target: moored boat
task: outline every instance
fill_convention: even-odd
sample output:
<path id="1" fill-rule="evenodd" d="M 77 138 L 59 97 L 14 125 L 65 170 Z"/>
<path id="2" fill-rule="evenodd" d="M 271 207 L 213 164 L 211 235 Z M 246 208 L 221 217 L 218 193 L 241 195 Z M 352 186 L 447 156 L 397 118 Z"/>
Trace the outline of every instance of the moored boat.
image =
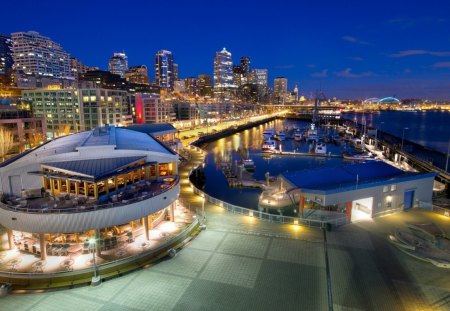
<path id="1" fill-rule="evenodd" d="M 327 152 L 327 148 L 325 143 L 323 142 L 318 142 L 315 147 L 315 153 L 320 154 L 326 154 Z"/>
<path id="2" fill-rule="evenodd" d="M 261 151 L 264 153 L 271 153 L 275 152 L 276 146 L 275 141 L 274 141 L 270 139 L 268 140 L 267 140 L 262 144 Z"/>
<path id="3" fill-rule="evenodd" d="M 263 136 L 264 140 L 268 140 L 272 138 L 273 138 L 273 137 L 275 133 L 275 132 L 274 128 L 266 128 L 263 133 Z"/>
<path id="4" fill-rule="evenodd" d="M 244 160 L 243 161 L 243 165 L 246 170 L 250 171 L 254 171 L 255 169 L 255 165 L 253 160 L 249 158 Z"/>

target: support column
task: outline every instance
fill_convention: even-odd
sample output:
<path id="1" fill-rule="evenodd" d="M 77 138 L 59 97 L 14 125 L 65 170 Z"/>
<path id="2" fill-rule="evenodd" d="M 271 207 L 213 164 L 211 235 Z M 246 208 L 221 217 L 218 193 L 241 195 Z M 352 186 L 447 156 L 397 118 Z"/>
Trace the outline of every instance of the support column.
<path id="1" fill-rule="evenodd" d="M 71 184 L 69 180 L 66 180 L 66 191 L 67 193 L 71 193 L 71 188 L 70 184 Z"/>
<path id="2" fill-rule="evenodd" d="M 150 180 L 150 167 L 148 166 L 146 167 L 145 168 L 145 178 L 146 180 Z"/>
<path id="3" fill-rule="evenodd" d="M 7 229 L 8 241 L 9 245 L 9 249 L 11 250 L 15 248 L 13 232 L 12 229 Z"/>
<path id="4" fill-rule="evenodd" d="M 100 232 L 99 230 L 95 230 L 95 242 L 96 244 L 95 248 L 96 254 L 99 258 L 101 255 L 101 249 L 100 236 Z"/>
<path id="5" fill-rule="evenodd" d="M 75 182 L 75 195 L 78 196 L 79 194 L 79 186 L 80 186 L 79 182 Z"/>
<path id="6" fill-rule="evenodd" d="M 157 163 L 155 167 L 155 170 L 156 180 L 158 180 L 160 171 L 159 170 L 159 163 Z"/>
<path id="7" fill-rule="evenodd" d="M 47 258 L 47 253 L 46 246 L 47 244 L 45 238 L 45 234 L 42 233 L 40 234 L 39 235 L 40 250 L 41 254 L 41 260 L 46 260 Z"/>
<path id="8" fill-rule="evenodd" d="M 145 233 L 145 236 L 146 240 L 149 240 L 149 223 L 148 216 L 144 216 L 146 217 L 143 217 L 143 221 Z"/>
<path id="9" fill-rule="evenodd" d="M 96 182 L 94 182 L 94 198 L 97 199 L 98 199 L 98 186 Z"/>
<path id="10" fill-rule="evenodd" d="M 173 222 L 175 221 L 174 213 L 174 209 L 175 203 L 172 203 L 170 206 L 169 211 L 170 221 Z"/>
<path id="11" fill-rule="evenodd" d="M 302 217 L 303 219 L 304 212 L 304 208 L 305 198 L 302 194 L 302 196 L 300 196 L 299 203 L 299 217 Z"/>
<path id="12" fill-rule="evenodd" d="M 54 181 L 53 179 L 49 179 L 50 187 L 50 191 L 53 196 L 54 196 L 55 192 L 53 191 L 55 190 L 54 187 Z"/>
<path id="13" fill-rule="evenodd" d="M 87 196 L 88 196 L 88 183 L 86 182 L 84 182 L 84 195 Z"/>
<path id="14" fill-rule="evenodd" d="M 61 179 L 58 179 L 57 182 L 58 188 L 58 192 L 61 193 L 62 191 L 62 183 Z"/>
<path id="15" fill-rule="evenodd" d="M 148 218 L 149 216 L 149 230 L 152 230 L 153 228 L 153 224 L 154 218 L 153 220 L 153 215 L 149 215 Z"/>

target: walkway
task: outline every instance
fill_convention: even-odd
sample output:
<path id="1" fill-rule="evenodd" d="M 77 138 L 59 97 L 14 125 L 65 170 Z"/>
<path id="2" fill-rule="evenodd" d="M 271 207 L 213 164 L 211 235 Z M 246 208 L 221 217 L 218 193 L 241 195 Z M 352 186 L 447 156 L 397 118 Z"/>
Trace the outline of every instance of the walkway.
<path id="1" fill-rule="evenodd" d="M 253 218 L 229 213 L 206 202 L 207 228 L 174 258 L 163 261 L 154 266 L 106 282 L 97 288 L 86 287 L 40 294 L 12 295 L 0 300 L 2 310 L 224 310 L 328 310 L 327 283 L 322 231 L 296 226 L 266 222 Z M 347 225 L 327 234 L 330 274 L 334 310 L 450 310 L 450 274 L 427 263 L 413 259 L 394 248 L 387 240 L 387 235 L 395 228 L 405 226 L 405 222 L 432 221 L 448 229 L 448 219 L 431 213 L 414 211 L 378 218 L 376 220 Z M 183 175 L 181 198 L 201 211 L 203 200 L 193 194 L 185 177 L 190 168 L 202 160 L 202 156 L 192 150 L 192 159 L 179 171 Z"/>

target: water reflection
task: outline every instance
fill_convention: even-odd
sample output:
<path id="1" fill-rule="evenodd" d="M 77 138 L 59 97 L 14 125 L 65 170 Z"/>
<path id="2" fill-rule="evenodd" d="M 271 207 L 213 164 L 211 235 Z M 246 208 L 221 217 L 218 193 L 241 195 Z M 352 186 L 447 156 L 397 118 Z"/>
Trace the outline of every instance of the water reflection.
<path id="1" fill-rule="evenodd" d="M 229 188 L 226 179 L 221 171 L 221 167 L 226 164 L 231 165 L 232 170 L 235 170 L 235 175 L 239 174 L 236 164 L 242 160 L 248 158 L 253 159 L 256 167 L 253 176 L 256 180 L 264 180 L 264 173 L 269 172 L 271 176 L 277 176 L 284 172 L 333 165 L 331 166 L 342 164 L 342 158 L 328 158 L 309 156 L 285 156 L 266 154 L 261 153 L 260 147 L 263 142 L 263 132 L 266 127 L 273 127 L 276 131 L 287 130 L 287 139 L 281 143 L 283 151 L 309 152 L 310 144 L 306 142 L 297 142 L 292 139 L 294 128 L 306 128 L 310 125 L 306 122 L 287 120 L 276 120 L 263 125 L 261 125 L 227 137 L 211 143 L 207 147 L 208 154 L 205 169 L 206 180 L 205 191 L 215 197 L 233 204 L 249 208 L 257 209 L 258 199 L 261 192 L 259 189 L 241 188 Z M 332 144 L 327 144 L 327 150 L 333 154 L 341 154 L 344 146 L 335 146 Z M 326 128 L 322 132 L 327 133 Z M 277 150 L 280 143 L 278 141 L 277 146 Z"/>

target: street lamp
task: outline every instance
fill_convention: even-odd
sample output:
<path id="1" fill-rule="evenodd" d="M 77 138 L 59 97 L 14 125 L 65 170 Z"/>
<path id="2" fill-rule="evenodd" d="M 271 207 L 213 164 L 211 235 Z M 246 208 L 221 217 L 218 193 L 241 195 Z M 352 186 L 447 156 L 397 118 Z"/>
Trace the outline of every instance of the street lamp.
<path id="1" fill-rule="evenodd" d="M 407 130 L 410 128 L 406 127 L 404 128 L 403 129 L 402 135 L 401 150 L 403 151 L 404 138 L 405 130 Z"/>
<path id="2" fill-rule="evenodd" d="M 95 238 L 91 238 L 90 240 L 89 238 L 89 244 L 91 245 L 93 257 L 93 263 L 94 275 L 92 278 L 91 282 L 91 286 L 95 287 L 96 286 L 100 285 L 101 281 L 101 279 L 99 275 L 97 274 L 97 270 L 95 258 L 95 252 L 96 240 Z"/>
<path id="3" fill-rule="evenodd" d="M 450 146 L 450 140 L 449 138 L 448 148 L 446 158 L 446 162 L 445 171 L 448 172 L 448 164 L 449 160 Z"/>

